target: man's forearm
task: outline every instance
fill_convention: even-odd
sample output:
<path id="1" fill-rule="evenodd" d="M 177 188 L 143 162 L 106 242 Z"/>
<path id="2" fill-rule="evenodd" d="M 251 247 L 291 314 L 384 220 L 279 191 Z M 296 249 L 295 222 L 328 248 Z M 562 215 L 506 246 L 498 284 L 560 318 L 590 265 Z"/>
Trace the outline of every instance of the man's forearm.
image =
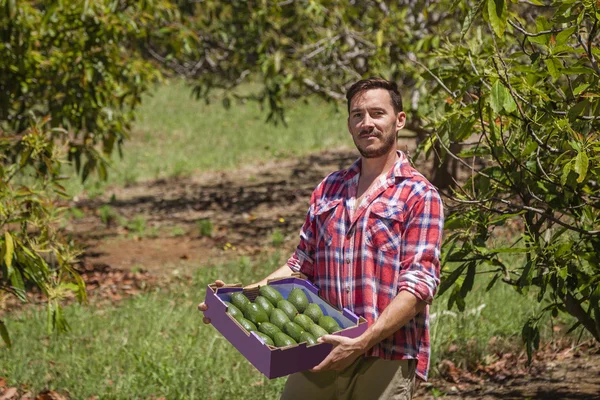
<path id="1" fill-rule="evenodd" d="M 262 280 L 252 284 L 252 285 L 249 286 L 262 286 L 267 284 L 268 280 L 278 278 L 288 277 L 292 275 L 294 273 L 293 272 L 286 264 L 273 272 L 267 276 L 267 277 Z"/>
<path id="2" fill-rule="evenodd" d="M 426 303 L 418 299 L 411 293 L 407 291 L 401 291 L 388 306 L 374 323 L 358 339 L 362 348 L 365 352 L 375 345 L 391 335 L 405 325 L 419 313 L 425 309 Z"/>

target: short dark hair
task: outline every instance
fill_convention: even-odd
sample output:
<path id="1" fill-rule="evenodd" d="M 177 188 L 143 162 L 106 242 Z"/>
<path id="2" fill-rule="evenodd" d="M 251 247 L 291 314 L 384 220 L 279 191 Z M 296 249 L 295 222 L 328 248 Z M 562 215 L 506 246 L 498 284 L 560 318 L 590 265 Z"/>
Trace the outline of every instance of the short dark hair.
<path id="1" fill-rule="evenodd" d="M 362 93 L 368 90 L 381 88 L 386 90 L 389 92 L 394 110 L 395 113 L 403 111 L 402 98 L 395 82 L 376 77 L 372 77 L 358 81 L 347 90 L 346 96 L 348 108 L 348 112 L 350 113 L 351 100 L 358 94 Z"/>

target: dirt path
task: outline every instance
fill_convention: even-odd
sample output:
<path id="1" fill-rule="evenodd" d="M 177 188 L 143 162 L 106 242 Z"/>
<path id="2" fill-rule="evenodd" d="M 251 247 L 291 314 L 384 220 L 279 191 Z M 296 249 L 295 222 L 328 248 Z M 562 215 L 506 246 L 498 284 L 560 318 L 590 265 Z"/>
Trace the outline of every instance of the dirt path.
<path id="1" fill-rule="evenodd" d="M 331 172 L 349 166 L 358 157 L 354 151 L 341 150 L 322 153 L 296 160 L 270 162 L 233 172 L 208 173 L 188 178 L 140 183 L 129 187 L 108 190 L 103 196 L 92 200 L 82 199 L 72 205 L 84 210 L 83 218 L 73 219 L 67 228 L 86 246 L 84 262 L 126 269 L 141 267 L 155 273 L 165 272 L 165 265 L 176 265 L 178 260 L 185 260 L 187 264 L 196 266 L 237 255 L 256 254 L 276 240 L 293 247 L 306 214 L 311 193 L 318 182 Z M 201 234 L 202 221 L 210 221 L 213 233 L 210 237 Z"/>

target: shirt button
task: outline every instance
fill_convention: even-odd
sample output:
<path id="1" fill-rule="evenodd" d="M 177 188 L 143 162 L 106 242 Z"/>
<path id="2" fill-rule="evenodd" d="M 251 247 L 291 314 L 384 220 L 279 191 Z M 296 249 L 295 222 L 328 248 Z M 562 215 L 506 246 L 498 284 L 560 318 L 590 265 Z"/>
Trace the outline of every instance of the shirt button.
<path id="1" fill-rule="evenodd" d="M 346 258 L 346 263 L 349 264 L 351 263 L 351 259 L 350 258 Z"/>
<path id="2" fill-rule="evenodd" d="M 350 287 L 348 286 L 346 286 L 345 291 L 346 289 L 346 293 L 350 293 Z"/>

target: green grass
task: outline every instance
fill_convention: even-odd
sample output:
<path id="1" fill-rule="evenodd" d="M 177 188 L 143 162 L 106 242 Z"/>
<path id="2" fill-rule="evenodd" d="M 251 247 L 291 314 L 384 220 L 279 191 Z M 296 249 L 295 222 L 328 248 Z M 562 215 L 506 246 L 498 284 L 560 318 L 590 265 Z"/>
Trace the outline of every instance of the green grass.
<path id="1" fill-rule="evenodd" d="M 198 269 L 191 280 L 183 278 L 168 290 L 162 289 L 120 302 L 116 307 L 70 306 L 64 310 L 72 328 L 71 332 L 57 338 L 46 333 L 45 312 L 32 310 L 11 315 L 6 319 L 13 341 L 13 349 L 0 348 L 0 377 L 8 377 L 9 385 L 26 384 L 35 392 L 46 389 L 68 392 L 72 398 L 88 398 L 96 394 L 102 399 L 122 399 L 159 397 L 164 396 L 169 399 L 277 399 L 286 379 L 267 380 L 257 371 L 213 328 L 202 324 L 196 305 L 204 299 L 206 285 L 218 278 L 231 282 L 251 283 L 258 280 L 284 262 L 284 257 L 276 252 L 271 258 L 252 261 L 245 257 L 228 264 Z M 460 365 L 476 362 L 500 347 L 508 351 L 522 350 L 519 333 L 523 322 L 539 305 L 533 300 L 533 294 L 523 297 L 501 283 L 486 293 L 483 279 L 467 299 L 467 310 L 486 303 L 479 316 L 458 313 L 457 317 L 443 316 L 436 319 L 432 327 L 432 374 L 435 374 L 435 362 L 448 357 Z M 435 301 L 431 311 L 439 314 L 446 306 L 445 295 Z M 497 344 L 486 350 L 490 337 L 497 337 Z M 546 325 L 541 335 L 547 339 L 552 332 Z M 448 348 L 453 342 L 458 349 L 450 354 Z"/>
<path id="2" fill-rule="evenodd" d="M 92 196 L 101 194 L 106 185 L 124 185 L 146 180 L 185 176 L 201 171 L 239 168 L 263 160 L 284 158 L 302 155 L 319 150 L 344 146 L 352 146 L 351 136 L 347 133 L 345 108 L 337 108 L 315 97 L 305 101 L 288 101 L 287 116 L 288 127 L 265 122 L 267 114 L 256 102 L 233 103 L 229 109 L 223 108 L 219 95 L 215 94 L 215 101 L 208 105 L 191 97 L 191 89 L 181 82 L 176 80 L 157 87 L 153 94 L 145 96 L 138 113 L 138 118 L 133 127 L 130 140 L 125 143 L 123 160 L 115 153 L 113 157 L 113 164 L 109 171 L 109 180 L 105 183 L 95 182 L 95 175 L 84 187 L 74 179 L 67 186 L 72 193 L 79 193 L 83 188 Z"/>
<path id="3" fill-rule="evenodd" d="M 163 396 L 169 399 L 260 399 L 277 398 L 286 380 L 281 379 L 269 381 L 245 360 L 214 328 L 203 324 L 196 306 L 204 298 L 206 285 L 219 277 L 231 282 L 241 281 L 248 282 L 262 278 L 264 270 L 257 269 L 255 265 L 266 265 L 271 268 L 283 262 L 277 255 L 254 265 L 244 258 L 233 264 L 198 270 L 191 283 L 185 279 L 168 290 L 159 290 L 124 301 L 114 308 L 70 306 L 64 310 L 73 331 L 58 338 L 46 335 L 45 312 L 31 310 L 8 318 L 7 322 L 13 341 L 13 349 L 0 348 L 0 376 L 7 377 L 10 384 L 26 384 L 36 393 L 45 388 L 69 393 L 70 398 L 82 399 L 97 395 L 102 399 L 138 399 Z"/>

